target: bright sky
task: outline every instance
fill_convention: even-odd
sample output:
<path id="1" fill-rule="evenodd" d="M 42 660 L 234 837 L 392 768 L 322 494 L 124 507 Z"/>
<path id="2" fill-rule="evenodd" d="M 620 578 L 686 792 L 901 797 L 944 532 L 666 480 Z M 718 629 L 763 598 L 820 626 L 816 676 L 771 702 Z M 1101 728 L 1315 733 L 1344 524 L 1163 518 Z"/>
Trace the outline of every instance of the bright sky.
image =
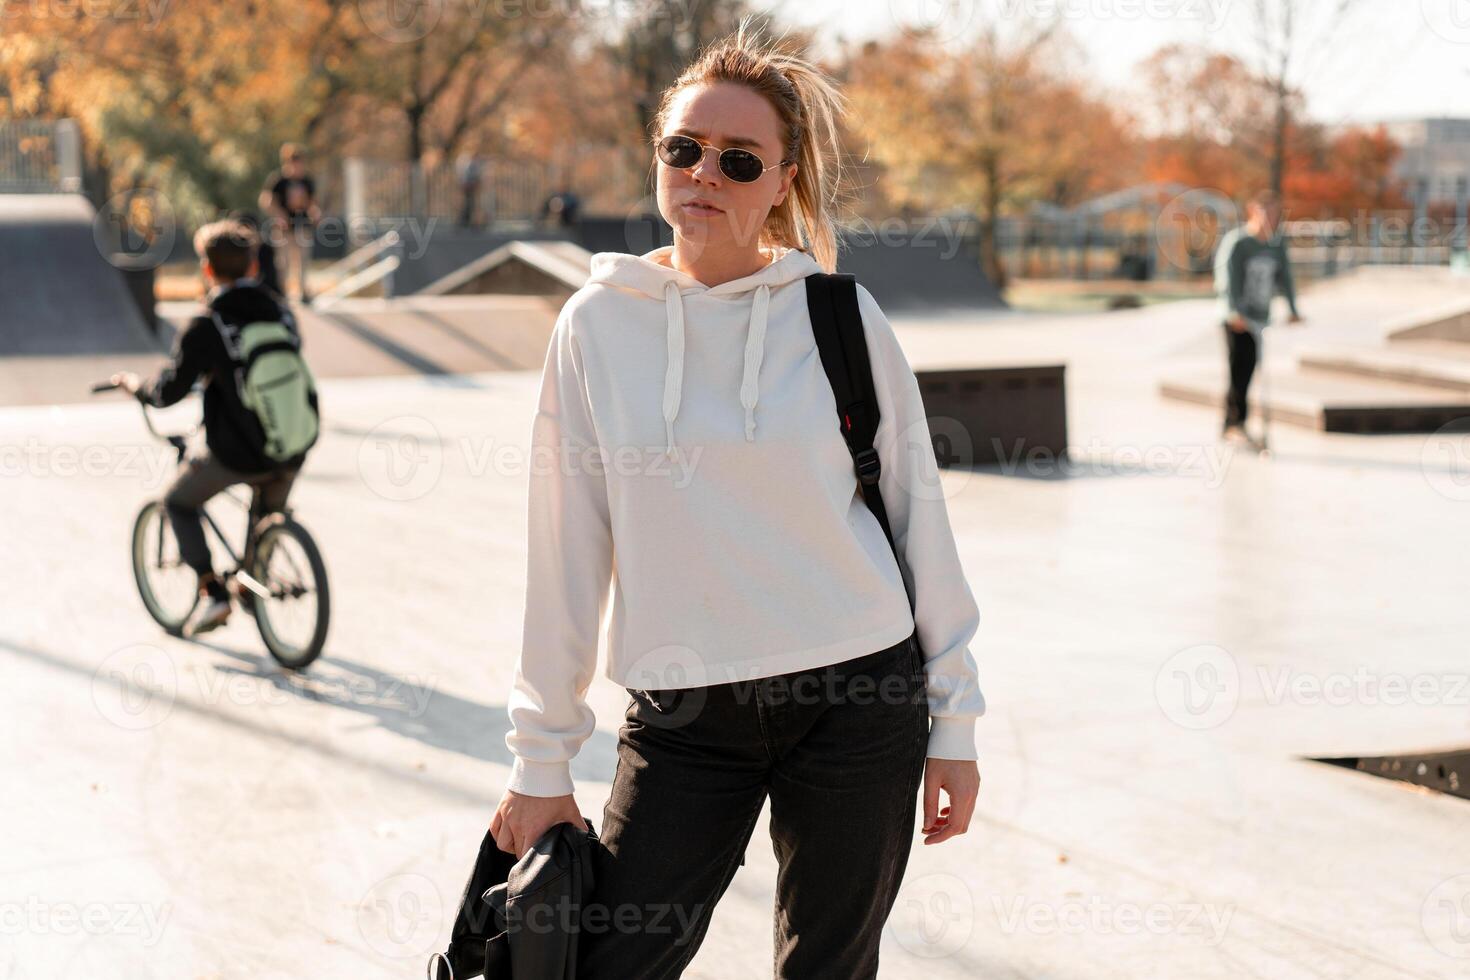
<path id="1" fill-rule="evenodd" d="M 1330 38 L 1330 45 L 1302 45 L 1303 56 L 1293 78 L 1306 89 L 1310 114 L 1323 122 L 1372 121 L 1439 115 L 1470 117 L 1470 0 L 1355 0 L 1330 32 L 1329 25 L 1339 0 L 1293 0 L 1304 11 L 1302 34 L 1309 39 Z M 947 37 L 957 38 L 993 17 L 1013 27 L 1049 15 L 1059 16 L 1088 54 L 1091 69 L 1105 84 L 1126 98 L 1136 64 L 1163 45 L 1174 42 L 1200 43 L 1254 60 L 1257 55 L 1251 41 L 1254 3 L 1247 0 L 757 0 L 757 8 L 776 11 L 784 21 L 816 27 L 825 39 L 884 37 L 913 24 L 936 23 Z M 1271 0 L 1276 6 L 1292 0 Z"/>

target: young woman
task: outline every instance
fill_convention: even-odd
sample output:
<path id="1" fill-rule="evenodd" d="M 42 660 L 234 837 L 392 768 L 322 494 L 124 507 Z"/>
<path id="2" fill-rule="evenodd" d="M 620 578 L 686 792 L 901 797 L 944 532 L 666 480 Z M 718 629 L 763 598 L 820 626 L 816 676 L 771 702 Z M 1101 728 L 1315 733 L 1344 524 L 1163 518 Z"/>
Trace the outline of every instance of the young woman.
<path id="1" fill-rule="evenodd" d="M 881 932 L 907 865 L 921 777 L 926 845 L 966 832 L 979 788 L 973 725 L 985 708 L 968 645 L 978 626 L 977 608 L 957 556 L 917 383 L 887 320 L 865 288 L 858 291 L 880 410 L 881 492 L 917 598 L 915 613 L 884 531 L 862 499 L 809 320 L 804 278 L 835 266 L 834 200 L 842 97 L 815 67 L 753 38 L 743 29 L 705 52 L 664 94 L 656 119 L 657 205 L 674 230 L 674 244 L 640 256 L 599 252 L 589 281 L 562 309 L 547 355 L 534 424 L 529 517 L 530 548 L 523 646 L 508 704 L 513 772 L 491 826 L 501 849 L 521 856 L 557 822 L 583 827 L 568 764 L 595 726 L 584 696 L 592 680 L 609 581 L 613 584 L 606 674 L 629 690 L 611 795 L 603 812 L 594 900 L 582 908 L 579 978 L 679 977 L 704 937 L 713 907 L 735 874 L 766 798 L 778 862 L 775 971 L 778 977 L 873 977 Z"/>

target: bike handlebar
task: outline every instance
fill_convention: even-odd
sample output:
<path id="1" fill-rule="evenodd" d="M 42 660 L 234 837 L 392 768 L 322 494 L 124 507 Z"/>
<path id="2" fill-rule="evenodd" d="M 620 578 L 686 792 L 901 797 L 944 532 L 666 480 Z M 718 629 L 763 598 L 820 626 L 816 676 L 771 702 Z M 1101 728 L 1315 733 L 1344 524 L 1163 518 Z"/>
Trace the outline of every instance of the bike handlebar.
<path id="1" fill-rule="evenodd" d="M 183 434 L 167 434 L 159 432 L 153 422 L 152 414 L 149 412 L 150 404 L 134 396 L 141 409 L 147 428 L 151 435 L 161 441 L 166 442 L 175 448 L 182 460 L 186 450 L 185 436 L 197 430 L 198 426 Z M 92 384 L 89 390 L 94 394 L 120 389 L 122 386 L 109 380 Z"/>

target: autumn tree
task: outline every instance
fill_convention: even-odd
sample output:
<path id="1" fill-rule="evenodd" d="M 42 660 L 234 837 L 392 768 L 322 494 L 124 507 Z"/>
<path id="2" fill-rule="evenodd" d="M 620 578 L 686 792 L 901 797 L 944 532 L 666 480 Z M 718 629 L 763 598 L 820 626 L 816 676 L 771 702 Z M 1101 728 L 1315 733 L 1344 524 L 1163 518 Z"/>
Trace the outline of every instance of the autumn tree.
<path id="1" fill-rule="evenodd" d="M 1289 132 L 1299 116 L 1301 85 L 1317 70 L 1328 61 L 1335 37 L 1349 11 L 1359 4 L 1359 0 L 1251 0 L 1249 8 L 1254 51 L 1259 75 L 1265 82 L 1270 98 L 1269 186 L 1279 195 L 1283 193 L 1288 159 Z"/>

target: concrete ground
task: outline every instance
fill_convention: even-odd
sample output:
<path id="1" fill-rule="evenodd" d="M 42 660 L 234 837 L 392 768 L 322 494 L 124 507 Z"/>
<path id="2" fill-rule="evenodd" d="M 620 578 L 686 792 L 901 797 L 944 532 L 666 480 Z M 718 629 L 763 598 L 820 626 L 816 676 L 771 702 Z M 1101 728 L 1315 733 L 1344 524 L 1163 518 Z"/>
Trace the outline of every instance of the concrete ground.
<path id="1" fill-rule="evenodd" d="M 944 474 L 952 521 L 983 619 L 974 647 L 990 707 L 980 726 L 982 794 L 969 834 L 932 848 L 916 837 L 902 894 L 884 932 L 884 978 L 1452 978 L 1470 972 L 1470 803 L 1305 759 L 1470 745 L 1465 556 L 1470 539 L 1470 454 L 1462 436 L 1343 437 L 1278 426 L 1273 461 L 1229 454 L 1215 440 L 1216 412 L 1158 398 L 1154 379 L 1175 362 L 1220 354 L 1208 304 L 1189 302 L 1101 316 L 900 323 L 914 365 L 1066 360 L 1073 459 Z M 165 637 L 146 616 L 131 584 L 126 545 L 133 512 L 166 484 L 171 459 L 146 437 L 136 408 L 116 398 L 76 406 L 0 408 L 6 505 L 0 747 L 7 804 L 0 812 L 0 977 L 351 978 L 420 976 L 424 955 L 444 942 L 466 873 L 508 773 L 504 702 L 519 641 L 524 559 L 525 449 L 537 372 L 324 380 L 325 433 L 293 500 L 326 552 L 336 604 L 325 658 L 301 679 L 277 671 L 243 617 L 197 644 Z M 763 822 L 687 976 L 707 980 L 769 976 L 775 863 Z M 1362 277 L 1309 292 L 1302 338 L 1356 330 L 1466 287 Z M 600 828 L 625 693 L 600 676 L 590 694 L 600 725 L 572 767 L 583 812 Z"/>

